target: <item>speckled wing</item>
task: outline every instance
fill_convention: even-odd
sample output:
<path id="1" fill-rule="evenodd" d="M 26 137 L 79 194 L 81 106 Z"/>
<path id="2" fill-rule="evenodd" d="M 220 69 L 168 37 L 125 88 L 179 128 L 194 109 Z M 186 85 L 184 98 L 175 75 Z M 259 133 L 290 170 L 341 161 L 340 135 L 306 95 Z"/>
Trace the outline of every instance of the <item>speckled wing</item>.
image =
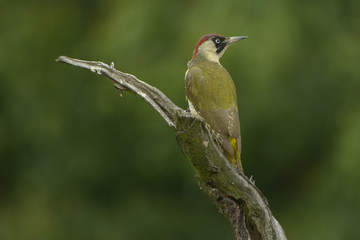
<path id="1" fill-rule="evenodd" d="M 220 65 L 214 65 L 206 69 L 198 67 L 190 67 L 185 76 L 186 94 L 189 103 L 190 111 L 196 111 L 212 129 L 220 135 L 220 142 L 222 146 L 230 156 L 234 156 L 234 149 L 231 145 L 229 137 L 234 138 L 237 140 L 238 149 L 240 153 L 240 127 L 237 106 L 237 100 L 235 86 L 228 72 Z"/>

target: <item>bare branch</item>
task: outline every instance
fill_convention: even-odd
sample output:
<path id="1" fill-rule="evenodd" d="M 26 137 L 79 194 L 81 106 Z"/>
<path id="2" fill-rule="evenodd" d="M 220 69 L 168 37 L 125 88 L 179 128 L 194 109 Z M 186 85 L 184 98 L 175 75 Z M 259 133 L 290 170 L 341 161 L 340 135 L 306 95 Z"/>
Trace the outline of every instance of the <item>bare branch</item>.
<path id="1" fill-rule="evenodd" d="M 205 123 L 192 116 L 186 111 L 177 106 L 160 91 L 156 88 L 138 79 L 133 75 L 121 72 L 115 69 L 112 62 L 110 66 L 102 62 L 86 61 L 60 56 L 57 61 L 88 69 L 92 71 L 110 78 L 119 91 L 130 91 L 140 96 L 157 111 L 168 124 L 174 129 L 179 146 L 186 156 L 191 162 L 197 174 L 198 180 L 201 187 L 213 201 L 221 212 L 231 222 L 237 240 L 259 239 L 268 240 L 286 240 L 285 234 L 282 228 L 271 212 L 266 199 L 253 182 L 244 175 L 238 173 L 223 155 L 219 146 L 212 136 Z"/>
<path id="2" fill-rule="evenodd" d="M 110 66 L 102 62 L 94 61 L 86 61 L 72 58 L 64 56 L 60 56 L 56 61 L 62 62 L 79 67 L 91 70 L 93 72 L 95 72 L 100 75 L 104 75 L 108 77 L 114 84 L 116 88 L 120 91 L 129 91 L 134 93 L 138 95 L 143 98 L 146 102 L 152 106 L 172 128 L 176 128 L 176 124 L 175 119 L 177 115 L 182 115 L 187 113 L 177 106 L 168 98 L 160 91 L 156 88 L 138 79 L 134 76 L 130 74 L 121 72 L 115 69 L 113 62 Z"/>

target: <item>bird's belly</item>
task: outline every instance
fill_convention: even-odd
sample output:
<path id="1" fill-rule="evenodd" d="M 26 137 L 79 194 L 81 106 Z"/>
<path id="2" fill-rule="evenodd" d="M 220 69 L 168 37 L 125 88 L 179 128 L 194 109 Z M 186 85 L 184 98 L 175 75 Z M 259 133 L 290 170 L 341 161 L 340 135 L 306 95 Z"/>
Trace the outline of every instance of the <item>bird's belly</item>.
<path id="1" fill-rule="evenodd" d="M 200 116 L 200 115 L 195 108 L 191 102 L 191 101 L 188 100 L 188 102 L 190 113 L 191 115 L 203 121 L 204 120 L 202 116 Z"/>

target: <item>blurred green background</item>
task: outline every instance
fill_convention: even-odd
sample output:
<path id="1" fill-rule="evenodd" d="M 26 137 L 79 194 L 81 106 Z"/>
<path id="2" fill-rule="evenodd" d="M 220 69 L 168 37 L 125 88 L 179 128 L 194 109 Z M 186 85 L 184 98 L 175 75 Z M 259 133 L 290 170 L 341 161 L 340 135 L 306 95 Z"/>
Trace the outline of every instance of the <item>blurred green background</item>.
<path id="1" fill-rule="evenodd" d="M 184 89 L 184 75 L 196 42 L 204 33 L 219 33 L 227 36 L 246 35 L 250 37 L 231 47 L 222 58 L 222 63 L 230 72 L 237 87 L 242 136 L 243 162 L 246 174 L 254 177 L 258 186 L 268 198 L 272 211 L 283 227 L 289 239 L 360 239 L 360 76 L 360 0 L 272 1 L 258 0 L 238 1 L 174 0 L 82 1 L 17 1 L 1 0 L 0 7 L 0 240 L 85 239 L 197 239 L 234 239 L 231 227 L 199 188 L 191 166 L 179 149 L 172 131 L 155 111 L 137 96 L 126 93 L 121 98 L 108 79 L 85 70 L 54 62 L 59 55 L 114 63 L 119 70 L 131 73 L 160 89 L 181 107 L 186 108 Z"/>

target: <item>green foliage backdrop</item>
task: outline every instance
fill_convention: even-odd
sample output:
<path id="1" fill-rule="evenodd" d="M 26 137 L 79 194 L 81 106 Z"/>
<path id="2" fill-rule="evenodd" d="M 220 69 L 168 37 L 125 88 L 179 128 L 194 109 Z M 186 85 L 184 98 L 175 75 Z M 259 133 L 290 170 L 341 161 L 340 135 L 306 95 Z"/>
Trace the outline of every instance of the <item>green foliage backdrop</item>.
<path id="1" fill-rule="evenodd" d="M 271 208 L 290 239 L 359 239 L 360 191 L 360 6 L 359 0 L 297 1 L 237 1 L 233 0 L 211 1 L 199 0 L 188 1 L 156 0 L 92 1 L 18 1 L 2 0 L 0 7 L 0 240 L 91 239 L 234 239 L 229 225 L 198 187 L 192 168 L 178 148 L 172 131 L 155 111 L 137 97 L 127 93 L 121 98 L 107 79 L 86 71 L 54 62 L 59 55 L 114 63 L 119 70 L 132 73 L 163 91 L 177 104 L 185 108 L 184 75 L 197 38 L 206 33 L 219 33 L 229 36 L 246 34 L 250 37 L 232 46 L 221 61 L 231 74 L 237 86 L 243 145 L 243 162 L 246 174 L 254 176 L 257 184 L 269 200 Z"/>

